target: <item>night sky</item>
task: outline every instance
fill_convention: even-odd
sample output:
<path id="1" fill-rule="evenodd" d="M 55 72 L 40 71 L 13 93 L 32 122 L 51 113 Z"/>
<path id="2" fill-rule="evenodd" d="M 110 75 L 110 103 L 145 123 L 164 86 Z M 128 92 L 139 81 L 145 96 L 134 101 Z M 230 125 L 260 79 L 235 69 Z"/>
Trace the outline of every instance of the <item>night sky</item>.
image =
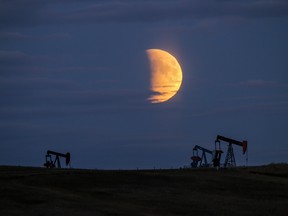
<path id="1" fill-rule="evenodd" d="M 213 150 L 215 138 L 218 134 L 241 141 L 248 140 L 249 165 L 258 165 L 288 161 L 288 0 L 173 0 L 125 0 L 121 1 L 105 0 L 0 0 L 0 165 L 43 166 L 47 149 L 65 153 L 69 151 L 72 156 L 72 168 L 120 169 L 153 168 L 176 168 L 190 165 L 193 146 L 198 145 Z M 169 101 L 156 104 L 149 103 L 150 69 L 146 49 L 163 49 L 177 58 L 183 70 L 183 83 L 178 93 Z M 237 165 L 246 165 L 245 158 L 240 147 L 234 146 Z M 221 147 L 226 148 L 227 144 L 223 142 Z"/>

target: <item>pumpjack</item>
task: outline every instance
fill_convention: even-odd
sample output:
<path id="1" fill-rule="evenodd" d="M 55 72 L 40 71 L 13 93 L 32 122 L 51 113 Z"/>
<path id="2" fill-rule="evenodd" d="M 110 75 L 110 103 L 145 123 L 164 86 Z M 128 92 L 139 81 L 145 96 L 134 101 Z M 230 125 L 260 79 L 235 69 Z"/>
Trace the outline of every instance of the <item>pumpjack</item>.
<path id="1" fill-rule="evenodd" d="M 224 164 L 224 168 L 231 167 L 235 167 L 236 165 L 236 163 L 233 149 L 232 144 L 242 147 L 242 150 L 243 156 L 246 152 L 246 163 L 248 159 L 247 149 L 248 145 L 248 141 L 246 140 L 242 141 L 239 141 L 222 136 L 218 135 L 215 141 L 215 149 L 217 143 L 219 147 L 218 150 L 219 151 L 220 149 L 221 152 L 220 142 L 221 141 L 227 142 L 228 144 L 228 148 Z M 220 151 L 219 163 L 220 163 L 221 155 L 222 151 L 221 153 Z"/>
<path id="2" fill-rule="evenodd" d="M 194 145 L 196 146 L 193 149 L 193 156 L 191 157 L 192 163 L 191 162 L 191 167 L 209 167 L 210 165 L 211 164 L 207 161 L 207 157 L 206 154 L 211 154 L 212 157 L 213 153 L 212 151 L 202 147 L 198 145 Z M 202 153 L 201 157 L 199 156 L 198 151 L 198 150 L 202 151 Z"/>
<path id="3" fill-rule="evenodd" d="M 65 154 L 60 153 L 48 150 L 45 157 L 46 161 L 44 164 L 45 167 L 48 168 L 61 168 L 60 157 L 61 157 L 65 158 L 66 166 L 70 165 L 71 156 L 69 152 L 68 152 Z M 55 158 L 53 161 L 53 156 L 55 156 Z"/>

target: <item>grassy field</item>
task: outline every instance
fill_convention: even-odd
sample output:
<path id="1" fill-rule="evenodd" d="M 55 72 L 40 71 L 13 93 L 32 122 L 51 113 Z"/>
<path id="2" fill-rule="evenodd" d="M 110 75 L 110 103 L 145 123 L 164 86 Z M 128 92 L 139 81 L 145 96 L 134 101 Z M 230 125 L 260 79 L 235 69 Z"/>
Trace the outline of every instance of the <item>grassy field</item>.
<path id="1" fill-rule="evenodd" d="M 234 215 L 288 215 L 288 164 L 272 164 L 267 166 L 220 170 L 206 169 L 152 170 L 112 171 L 99 170 L 53 169 L 0 166 L 0 215 L 6 216 L 13 215 L 41 215 L 45 216 L 64 215 L 149 215 Z"/>

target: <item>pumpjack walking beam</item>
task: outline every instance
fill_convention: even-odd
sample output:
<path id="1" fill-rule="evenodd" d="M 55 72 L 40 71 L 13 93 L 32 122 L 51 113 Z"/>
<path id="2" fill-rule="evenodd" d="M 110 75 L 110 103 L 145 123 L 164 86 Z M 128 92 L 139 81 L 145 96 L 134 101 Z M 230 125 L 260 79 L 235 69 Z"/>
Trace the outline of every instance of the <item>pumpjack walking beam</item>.
<path id="1" fill-rule="evenodd" d="M 224 141 L 229 143 L 224 165 L 225 169 L 227 167 L 235 167 L 236 165 L 235 156 L 234 158 L 234 153 L 232 145 L 233 144 L 237 145 L 242 147 L 242 151 L 244 155 L 247 152 L 248 142 L 245 140 L 241 142 L 242 141 L 239 141 L 222 136 L 218 135 L 215 142 L 219 142 L 220 145 L 220 141 Z M 247 153 L 246 156 L 247 158 Z"/>

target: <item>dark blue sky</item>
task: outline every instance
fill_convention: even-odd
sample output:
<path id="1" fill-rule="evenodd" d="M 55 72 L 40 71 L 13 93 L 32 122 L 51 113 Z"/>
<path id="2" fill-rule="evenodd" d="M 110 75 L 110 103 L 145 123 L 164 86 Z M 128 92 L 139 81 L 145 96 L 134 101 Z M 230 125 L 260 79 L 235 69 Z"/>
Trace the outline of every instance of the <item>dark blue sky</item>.
<path id="1" fill-rule="evenodd" d="M 288 148 L 287 138 L 288 120 L 288 2 L 284 0 L 249 0 L 245 1 L 205 0 L 180 0 L 176 1 L 160 0 L 125 0 L 121 1 L 63 0 L 0 0 L 0 165 L 18 165 L 43 166 L 45 153 L 48 149 L 63 152 L 70 151 L 72 156 L 72 166 L 82 168 L 124 169 L 143 168 L 168 168 L 189 165 L 193 146 L 199 145 L 210 149 L 214 149 L 214 140 L 218 134 L 238 140 L 248 139 L 249 157 L 249 165 L 257 165 L 275 162 L 287 162 Z M 180 90 L 174 98 L 165 103 L 157 104 L 150 104 L 146 101 L 149 96 L 149 64 L 145 50 L 152 48 L 167 50 L 177 58 L 183 70 L 183 82 Z M 242 165 L 246 163 L 239 147 L 235 146 L 236 161 Z M 222 143 L 223 148 L 227 145 Z"/>

